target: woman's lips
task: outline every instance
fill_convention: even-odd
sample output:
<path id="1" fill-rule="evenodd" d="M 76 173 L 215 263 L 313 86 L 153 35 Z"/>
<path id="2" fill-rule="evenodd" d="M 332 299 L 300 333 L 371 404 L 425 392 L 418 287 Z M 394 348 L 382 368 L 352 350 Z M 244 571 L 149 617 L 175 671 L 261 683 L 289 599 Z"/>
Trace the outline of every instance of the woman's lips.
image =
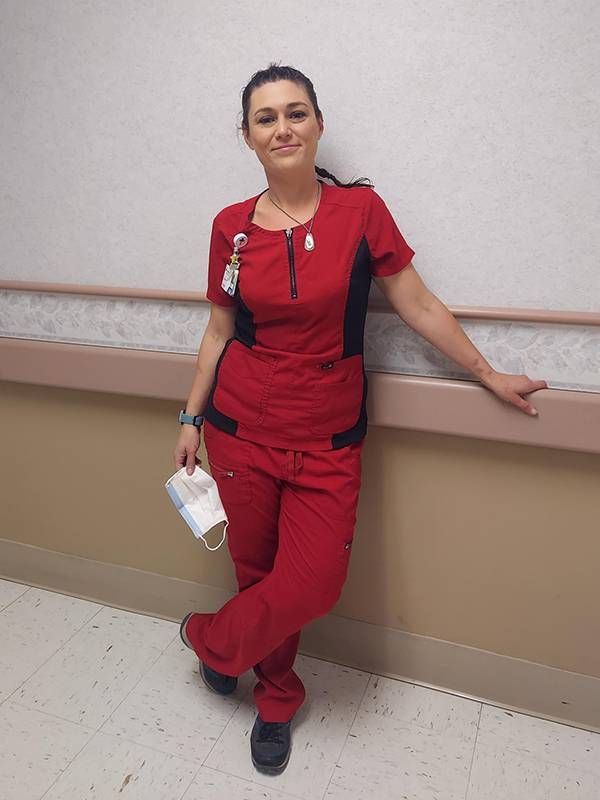
<path id="1" fill-rule="evenodd" d="M 285 146 L 273 149 L 276 151 L 281 151 L 283 152 L 290 151 L 300 146 L 297 145 L 292 145 L 288 146 Z"/>

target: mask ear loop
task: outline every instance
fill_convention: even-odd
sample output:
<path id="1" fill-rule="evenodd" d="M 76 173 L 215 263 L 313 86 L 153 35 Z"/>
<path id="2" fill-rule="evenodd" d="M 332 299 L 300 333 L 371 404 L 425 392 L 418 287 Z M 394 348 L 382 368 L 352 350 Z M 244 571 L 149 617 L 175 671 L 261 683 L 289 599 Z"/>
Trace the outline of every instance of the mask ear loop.
<path id="1" fill-rule="evenodd" d="M 223 534 L 222 538 L 220 542 L 217 546 L 212 547 L 208 545 L 203 537 L 203 541 L 206 547 L 210 551 L 214 551 L 220 548 L 224 542 L 226 537 L 226 532 L 229 522 L 230 521 L 226 520 L 224 526 Z"/>

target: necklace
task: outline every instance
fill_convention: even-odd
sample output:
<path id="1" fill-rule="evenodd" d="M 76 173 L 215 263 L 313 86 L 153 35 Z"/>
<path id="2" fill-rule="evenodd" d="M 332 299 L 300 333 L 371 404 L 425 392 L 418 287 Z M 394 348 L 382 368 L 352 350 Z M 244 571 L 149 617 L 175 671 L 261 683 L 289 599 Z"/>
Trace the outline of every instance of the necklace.
<path id="1" fill-rule="evenodd" d="M 304 246 L 305 250 L 312 251 L 315 246 L 314 238 L 311 232 L 321 193 L 321 184 L 318 183 L 317 199 L 309 227 L 307 228 L 306 224 L 300 222 L 278 205 L 272 198 L 269 192 L 266 192 L 270 200 L 276 207 L 290 218 L 303 227 L 306 231 Z"/>

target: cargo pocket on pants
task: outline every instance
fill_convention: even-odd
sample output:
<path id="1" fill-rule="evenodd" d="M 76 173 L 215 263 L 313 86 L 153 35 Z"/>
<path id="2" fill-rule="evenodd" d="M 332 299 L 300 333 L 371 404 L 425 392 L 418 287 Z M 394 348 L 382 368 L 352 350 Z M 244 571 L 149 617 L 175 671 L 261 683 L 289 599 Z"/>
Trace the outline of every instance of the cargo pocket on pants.
<path id="1" fill-rule="evenodd" d="M 228 505 L 241 505 L 251 503 L 253 494 L 249 456 L 249 443 L 244 440 L 240 440 L 205 423 L 204 428 L 204 441 L 211 474 L 217 484 L 219 495 L 226 511 Z"/>
<path id="2" fill-rule="evenodd" d="M 216 482 L 221 500 L 226 510 L 228 505 L 238 505 L 249 504 L 252 500 L 252 489 L 251 485 L 250 474 L 248 470 L 229 470 L 223 467 L 219 467 L 210 463 L 212 476 Z"/>

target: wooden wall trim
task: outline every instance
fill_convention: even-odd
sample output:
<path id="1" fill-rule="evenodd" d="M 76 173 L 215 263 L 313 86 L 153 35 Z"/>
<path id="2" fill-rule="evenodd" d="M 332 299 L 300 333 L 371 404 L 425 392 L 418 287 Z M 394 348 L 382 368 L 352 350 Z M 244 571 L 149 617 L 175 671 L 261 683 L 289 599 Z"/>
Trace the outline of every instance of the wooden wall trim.
<path id="1" fill-rule="evenodd" d="M 600 394 L 551 389 L 538 391 L 532 397 L 539 414 L 536 418 L 530 417 L 501 401 L 477 382 L 369 372 L 369 421 L 372 425 L 479 438 L 521 444 L 600 453 Z M 0 337 L 0 380 L 90 391 L 97 391 L 185 402 L 193 379 L 196 357 L 192 355 L 140 350 L 4 338 Z"/>

